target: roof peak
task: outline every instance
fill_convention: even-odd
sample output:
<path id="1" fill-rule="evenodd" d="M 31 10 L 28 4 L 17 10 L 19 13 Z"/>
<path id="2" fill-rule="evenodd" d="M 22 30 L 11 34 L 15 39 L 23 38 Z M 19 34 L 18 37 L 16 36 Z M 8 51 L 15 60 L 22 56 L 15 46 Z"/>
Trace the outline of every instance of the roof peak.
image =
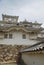
<path id="1" fill-rule="evenodd" d="M 16 16 L 10 15 L 2 14 L 2 16 L 7 17 L 18 17 L 20 16 Z"/>

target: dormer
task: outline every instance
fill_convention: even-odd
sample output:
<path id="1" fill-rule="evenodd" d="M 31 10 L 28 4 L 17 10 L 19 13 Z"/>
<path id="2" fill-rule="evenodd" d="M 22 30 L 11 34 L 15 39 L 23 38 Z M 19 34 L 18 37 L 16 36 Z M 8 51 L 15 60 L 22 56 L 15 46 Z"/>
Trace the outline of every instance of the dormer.
<path id="1" fill-rule="evenodd" d="M 35 28 L 40 28 L 42 24 L 37 22 L 36 20 L 33 24 L 32 22 L 32 27 Z"/>
<path id="2" fill-rule="evenodd" d="M 31 25 L 32 22 L 30 22 L 25 19 L 25 20 L 20 23 L 25 27 L 32 27 L 32 23 Z"/>
<path id="3" fill-rule="evenodd" d="M 19 16 L 15 16 L 5 15 L 2 14 L 2 17 L 3 21 L 10 22 L 12 22 L 17 23 L 18 21 Z"/>

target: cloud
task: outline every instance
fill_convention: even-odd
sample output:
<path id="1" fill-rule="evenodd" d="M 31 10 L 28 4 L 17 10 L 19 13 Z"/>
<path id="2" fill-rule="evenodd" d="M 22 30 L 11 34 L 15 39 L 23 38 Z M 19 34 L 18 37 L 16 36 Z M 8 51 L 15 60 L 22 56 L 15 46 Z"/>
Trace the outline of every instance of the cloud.
<path id="1" fill-rule="evenodd" d="M 0 15 L 0 19 L 3 12 L 3 14 L 15 15 L 17 15 L 21 18 L 18 19 L 21 20 L 28 19 L 26 20 L 34 22 L 36 20 L 41 23 L 44 23 L 44 0 L 0 0 L 3 2 L 0 2 L 0 13 L 1 11 Z"/>

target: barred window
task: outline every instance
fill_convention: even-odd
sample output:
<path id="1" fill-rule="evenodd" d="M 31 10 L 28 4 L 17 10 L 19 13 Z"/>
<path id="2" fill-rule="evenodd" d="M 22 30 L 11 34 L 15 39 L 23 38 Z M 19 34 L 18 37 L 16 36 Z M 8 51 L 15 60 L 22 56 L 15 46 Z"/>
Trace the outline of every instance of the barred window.
<path id="1" fill-rule="evenodd" d="M 5 33 L 4 38 L 7 38 L 8 36 L 8 34 L 6 34 Z"/>
<path id="2" fill-rule="evenodd" d="M 22 36 L 23 39 L 26 39 L 26 35 L 24 33 Z"/>
<path id="3" fill-rule="evenodd" d="M 13 39 L 12 38 L 12 34 L 9 34 L 9 38 Z"/>

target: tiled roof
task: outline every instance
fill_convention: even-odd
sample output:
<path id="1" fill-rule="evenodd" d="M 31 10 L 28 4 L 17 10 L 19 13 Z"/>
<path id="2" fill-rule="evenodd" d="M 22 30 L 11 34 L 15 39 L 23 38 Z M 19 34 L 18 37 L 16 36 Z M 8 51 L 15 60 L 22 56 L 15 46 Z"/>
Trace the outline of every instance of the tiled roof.
<path id="1" fill-rule="evenodd" d="M 28 31 L 40 31 L 44 29 L 42 28 L 37 28 L 29 27 L 25 27 L 17 25 L 11 25 L 10 23 L 10 26 L 4 25 L 5 26 L 0 26 L 0 30 L 7 30 L 13 28 L 17 28 L 22 29 Z"/>
<path id="2" fill-rule="evenodd" d="M 20 17 L 18 16 L 17 16 L 5 15 L 2 14 L 2 17 Z"/>
<path id="3" fill-rule="evenodd" d="M 20 52 L 24 53 L 22 52 L 29 52 L 40 51 L 44 50 L 44 46 L 38 47 L 40 48 L 36 48 L 37 45 L 37 47 L 41 44 L 43 44 L 44 45 L 44 42 L 40 42 L 38 43 L 33 45 L 20 51 Z"/>

